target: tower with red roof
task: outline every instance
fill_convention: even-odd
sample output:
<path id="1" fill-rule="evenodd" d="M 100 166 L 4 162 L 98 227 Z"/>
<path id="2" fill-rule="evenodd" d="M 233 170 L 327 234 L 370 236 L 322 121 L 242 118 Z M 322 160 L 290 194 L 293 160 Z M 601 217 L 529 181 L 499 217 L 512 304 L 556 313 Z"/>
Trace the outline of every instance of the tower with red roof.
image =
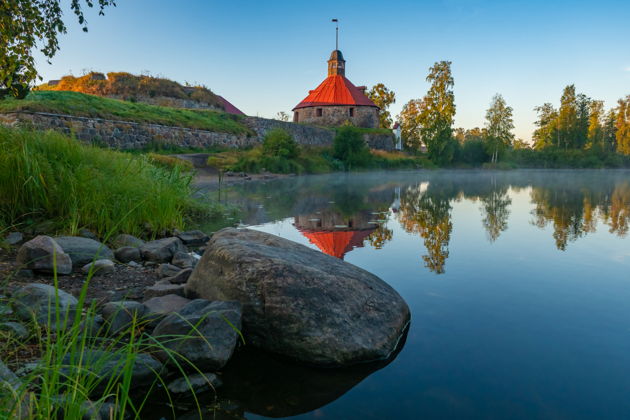
<path id="1" fill-rule="evenodd" d="M 354 126 L 372 128 L 377 128 L 379 123 L 378 113 L 379 109 L 365 94 L 366 86 L 355 87 L 345 76 L 345 60 L 340 50 L 336 49 L 331 54 L 328 64 L 328 77 L 293 109 L 294 115 L 294 122 L 331 126 L 339 126 L 349 122 Z"/>

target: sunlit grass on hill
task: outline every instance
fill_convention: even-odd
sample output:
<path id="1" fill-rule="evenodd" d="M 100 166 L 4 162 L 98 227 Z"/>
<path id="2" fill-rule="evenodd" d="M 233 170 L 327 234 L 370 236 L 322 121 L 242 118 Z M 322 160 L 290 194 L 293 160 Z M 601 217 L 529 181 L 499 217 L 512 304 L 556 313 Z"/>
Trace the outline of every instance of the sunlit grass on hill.
<path id="1" fill-rule="evenodd" d="M 0 113 L 20 111 L 45 112 L 76 116 L 157 124 L 239 134 L 253 134 L 250 129 L 239 122 L 240 116 L 212 110 L 198 110 L 171 108 L 106 98 L 74 92 L 56 91 L 33 91 L 24 100 L 6 99 L 0 101 Z"/>
<path id="2" fill-rule="evenodd" d="M 191 173 L 183 173 L 181 166 L 156 166 L 153 162 L 155 158 L 143 155 L 133 155 L 87 145 L 57 133 L 0 128 L 0 224 L 11 225 L 47 220 L 53 221 L 57 230 L 73 233 L 84 227 L 102 235 L 118 232 L 141 234 L 148 230 L 155 232 L 184 226 L 187 215 L 203 213 L 205 207 L 191 198 Z"/>

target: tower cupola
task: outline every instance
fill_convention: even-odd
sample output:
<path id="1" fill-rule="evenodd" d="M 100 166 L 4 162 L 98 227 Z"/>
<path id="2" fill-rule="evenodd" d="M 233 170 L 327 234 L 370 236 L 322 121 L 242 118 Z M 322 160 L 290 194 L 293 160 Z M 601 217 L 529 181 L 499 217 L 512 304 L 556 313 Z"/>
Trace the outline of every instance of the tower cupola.
<path id="1" fill-rule="evenodd" d="M 334 50 L 331 54 L 330 58 L 328 61 L 328 76 L 332 76 L 336 75 L 345 76 L 345 61 L 342 54 L 341 50 Z"/>

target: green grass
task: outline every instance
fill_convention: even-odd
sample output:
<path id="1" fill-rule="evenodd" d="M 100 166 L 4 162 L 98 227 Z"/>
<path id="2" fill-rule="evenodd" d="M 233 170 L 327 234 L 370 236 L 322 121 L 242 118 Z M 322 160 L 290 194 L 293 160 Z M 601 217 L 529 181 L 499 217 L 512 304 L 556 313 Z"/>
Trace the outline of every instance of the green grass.
<path id="1" fill-rule="evenodd" d="M 240 122 L 241 117 L 227 113 L 209 110 L 199 110 L 181 109 L 129 102 L 80 93 L 63 91 L 33 91 L 24 100 L 8 99 L 0 100 L 0 113 L 20 111 L 44 112 L 86 117 L 93 117 L 106 119 L 158 124 L 238 134 L 253 135 L 252 131 Z"/>
<path id="2" fill-rule="evenodd" d="M 192 198 L 191 173 L 183 173 L 180 166 L 156 166 L 150 156 L 123 153 L 84 144 L 55 132 L 44 132 L 0 127 L 0 226 L 23 225 L 40 221 L 53 221 L 57 231 L 74 234 L 81 228 L 87 228 L 102 236 L 119 232 L 139 235 L 156 233 L 165 230 L 184 227 L 191 214 L 204 218 L 203 209 L 208 207 Z"/>
<path id="3" fill-rule="evenodd" d="M 154 378 L 153 383 L 139 392 L 132 392 L 131 383 L 134 367 L 140 354 L 159 355 L 169 363 L 170 371 L 184 378 L 193 391 L 186 372 L 203 373 L 191 361 L 167 346 L 169 342 L 191 339 L 200 340 L 197 330 L 198 323 L 190 326 L 191 330 L 188 334 L 156 337 L 146 334 L 150 320 L 133 317 L 129 326 L 118 332 L 112 332 L 106 322 L 101 328 L 85 328 L 91 324 L 97 315 L 94 303 L 88 305 L 87 290 L 93 273 L 89 272 L 81 290 L 75 316 L 60 310 L 58 293 L 49 305 L 47 322 L 43 326 L 34 320 L 26 324 L 30 335 L 26 338 L 18 339 L 8 333 L 0 332 L 0 355 L 5 363 L 14 368 L 35 357 L 38 361 L 14 388 L 3 386 L 0 390 L 0 418 L 21 418 L 31 420 L 41 420 L 59 418 L 74 420 L 92 418 L 105 404 L 113 403 L 116 409 L 109 411 L 108 420 L 139 419 L 153 391 L 161 384 L 172 407 L 173 401 L 166 387 L 165 371 L 153 370 Z M 193 393 L 198 412 L 202 413 L 199 402 Z M 53 287 L 58 290 L 56 274 Z M 13 319 L 10 314 L 6 320 Z M 210 348 L 212 343 L 206 342 Z"/>

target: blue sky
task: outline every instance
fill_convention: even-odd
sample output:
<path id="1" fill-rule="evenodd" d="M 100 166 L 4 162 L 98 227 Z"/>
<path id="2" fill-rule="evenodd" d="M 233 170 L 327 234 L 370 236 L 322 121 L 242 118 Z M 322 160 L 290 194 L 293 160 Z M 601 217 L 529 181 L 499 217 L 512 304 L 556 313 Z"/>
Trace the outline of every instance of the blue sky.
<path id="1" fill-rule="evenodd" d="M 78 76 L 85 70 L 144 72 L 163 76 L 182 82 L 201 83 L 224 96 L 247 114 L 271 117 L 280 111 L 288 112 L 326 76 L 326 61 L 334 46 L 334 26 L 329 20 L 334 17 L 340 19 L 340 47 L 347 61 L 347 77 L 356 85 L 371 85 L 382 82 L 397 93 L 397 103 L 391 107 L 395 116 L 409 99 L 422 97 L 428 88 L 425 78 L 429 67 L 437 60 L 451 60 L 454 77 L 457 112 L 455 126 L 469 128 L 483 125 L 485 112 L 493 95 L 500 92 L 513 108 L 517 136 L 529 141 L 536 117 L 533 108 L 545 102 L 557 104 L 564 86 L 575 82 L 578 91 L 605 101 L 608 108 L 621 97 L 630 94 L 630 4 L 627 0 L 573 1 L 538 0 L 520 1 L 446 0 L 428 1 L 272 1 L 117 0 L 118 4 L 103 17 L 88 12 L 89 33 L 83 33 L 67 12 L 69 32 L 61 40 L 61 50 L 49 64 L 39 56 L 38 68 L 44 80 L 54 79 L 71 72 Z"/>

